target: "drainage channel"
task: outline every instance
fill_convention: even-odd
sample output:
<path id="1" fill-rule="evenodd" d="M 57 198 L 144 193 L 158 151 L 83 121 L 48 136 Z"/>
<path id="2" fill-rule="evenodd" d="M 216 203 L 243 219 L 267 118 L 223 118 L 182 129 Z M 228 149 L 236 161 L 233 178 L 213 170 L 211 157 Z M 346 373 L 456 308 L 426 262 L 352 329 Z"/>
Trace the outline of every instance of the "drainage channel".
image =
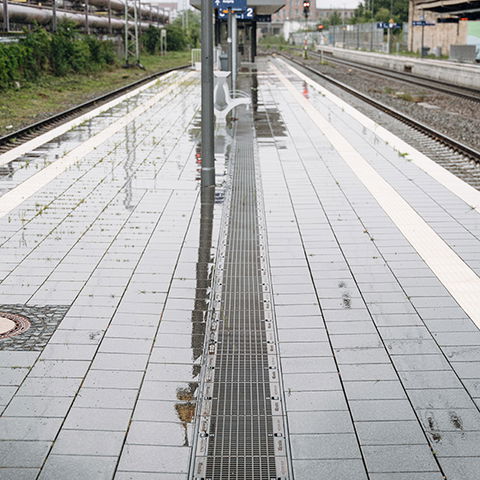
<path id="1" fill-rule="evenodd" d="M 241 111 L 236 128 L 232 159 L 230 164 L 231 184 L 225 206 L 220 251 L 217 260 L 212 309 L 207 327 L 208 344 L 205 349 L 204 372 L 200 391 L 190 479 L 199 480 L 285 480 L 290 478 L 281 382 L 278 357 L 275 321 L 270 286 L 263 201 L 259 171 L 256 161 L 254 136 L 251 115 Z"/>

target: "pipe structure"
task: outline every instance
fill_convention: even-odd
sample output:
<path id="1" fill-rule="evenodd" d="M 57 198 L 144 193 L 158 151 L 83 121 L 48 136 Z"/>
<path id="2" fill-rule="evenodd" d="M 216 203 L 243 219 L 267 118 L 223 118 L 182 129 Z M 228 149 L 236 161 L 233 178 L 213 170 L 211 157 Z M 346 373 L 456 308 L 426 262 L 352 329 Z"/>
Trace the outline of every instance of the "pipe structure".
<path id="1" fill-rule="evenodd" d="M 10 23 L 26 24 L 51 25 L 53 14 L 50 8 L 23 5 L 20 4 L 8 3 L 8 11 Z M 69 20 L 79 25 L 85 26 L 86 20 L 84 13 L 79 13 L 67 12 L 57 9 L 56 14 L 57 23 L 63 20 Z M 109 26 L 109 22 L 108 18 L 103 16 L 89 14 L 88 19 L 90 29 L 103 29 L 108 30 Z M 117 18 L 111 18 L 111 27 L 113 31 L 123 31 L 124 27 L 124 20 Z M 148 22 L 139 22 L 139 28 L 145 30 L 152 24 Z M 3 12 L 0 8 L 0 18 L 3 22 Z"/>
<path id="2" fill-rule="evenodd" d="M 124 15 L 125 5 L 124 1 L 120 0 L 89 0 L 89 4 L 98 7 L 102 8 L 107 9 L 109 5 L 111 9 Z M 150 19 L 153 12 L 144 3 L 144 6 L 137 6 L 138 13 L 141 13 L 141 17 L 146 19 Z M 128 5 L 128 9 L 130 14 L 134 15 L 134 7 L 129 1 Z M 162 15 L 160 19 L 164 24 L 167 19 L 166 15 Z M 154 19 L 157 19 L 156 15 L 161 15 L 158 13 L 156 13 Z"/>

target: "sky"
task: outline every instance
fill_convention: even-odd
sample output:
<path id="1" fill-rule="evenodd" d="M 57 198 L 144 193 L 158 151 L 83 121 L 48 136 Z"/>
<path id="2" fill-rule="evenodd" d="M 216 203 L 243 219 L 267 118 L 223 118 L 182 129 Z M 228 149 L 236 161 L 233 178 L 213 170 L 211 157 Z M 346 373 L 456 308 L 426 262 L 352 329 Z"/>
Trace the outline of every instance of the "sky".
<path id="1" fill-rule="evenodd" d="M 359 3 L 360 0 L 317 0 L 316 2 L 317 8 L 356 8 Z"/>

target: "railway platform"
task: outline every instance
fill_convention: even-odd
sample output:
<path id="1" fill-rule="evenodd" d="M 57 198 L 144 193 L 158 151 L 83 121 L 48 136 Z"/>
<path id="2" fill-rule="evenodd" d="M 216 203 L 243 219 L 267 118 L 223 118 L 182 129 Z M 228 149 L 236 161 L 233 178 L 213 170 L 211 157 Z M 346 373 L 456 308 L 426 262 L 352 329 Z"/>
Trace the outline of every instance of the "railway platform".
<path id="1" fill-rule="evenodd" d="M 233 119 L 216 132 L 216 187 L 201 190 L 199 183 L 199 73 L 175 71 L 121 98 L 54 134 L 39 138 L 0 156 L 0 329 L 0 479 L 142 479 L 421 480 L 477 480 L 480 463 L 480 220 L 480 193 L 281 59 L 261 57 L 257 64 L 246 64 L 239 75 L 239 88 L 251 94 L 252 104 L 236 108 Z"/>

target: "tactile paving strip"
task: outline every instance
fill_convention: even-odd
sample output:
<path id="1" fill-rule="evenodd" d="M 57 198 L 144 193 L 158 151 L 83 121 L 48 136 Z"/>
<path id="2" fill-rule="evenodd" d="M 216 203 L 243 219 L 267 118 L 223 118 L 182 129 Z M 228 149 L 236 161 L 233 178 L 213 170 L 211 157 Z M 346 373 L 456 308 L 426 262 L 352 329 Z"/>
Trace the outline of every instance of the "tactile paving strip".
<path id="1" fill-rule="evenodd" d="M 265 243 L 266 236 L 262 198 L 259 194 L 260 180 L 255 161 L 253 129 L 250 122 L 239 120 L 236 132 L 232 167 L 232 184 L 225 209 L 228 213 L 224 221 L 224 244 L 216 266 L 217 282 L 214 294 L 215 303 L 209 326 L 210 332 L 202 385 L 197 443 L 191 478 L 208 480 L 239 479 L 271 480 L 288 478 L 285 432 L 274 320 L 270 295 L 270 285 Z"/>

